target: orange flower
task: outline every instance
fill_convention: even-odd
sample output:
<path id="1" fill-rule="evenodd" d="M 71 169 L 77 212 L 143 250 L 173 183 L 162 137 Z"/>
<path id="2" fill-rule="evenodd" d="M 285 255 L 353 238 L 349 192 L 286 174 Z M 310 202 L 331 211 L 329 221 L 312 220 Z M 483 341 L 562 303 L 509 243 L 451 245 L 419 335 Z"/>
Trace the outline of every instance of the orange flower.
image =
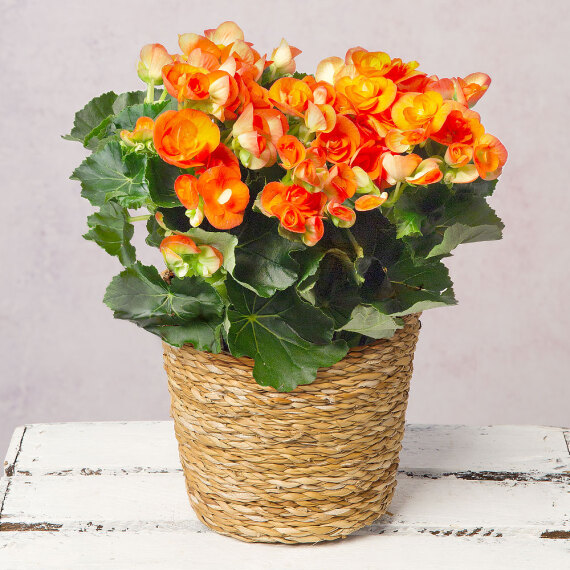
<path id="1" fill-rule="evenodd" d="M 368 114 L 362 114 L 358 115 L 353 119 L 363 139 L 373 140 L 381 143 L 387 133 L 393 126 L 391 119 L 384 116 L 387 111 L 376 116 Z"/>
<path id="2" fill-rule="evenodd" d="M 461 104 L 453 101 L 449 101 L 445 103 L 449 111 L 441 127 L 430 134 L 430 137 L 435 141 L 449 146 L 454 143 L 459 143 L 471 145 L 484 133 L 484 129 L 480 122 L 480 118 L 479 114 L 466 108 Z"/>
<path id="3" fill-rule="evenodd" d="M 198 180 L 192 175 L 185 174 L 178 177 L 175 181 L 174 187 L 176 194 L 183 206 L 189 210 L 194 210 L 199 206 Z"/>
<path id="4" fill-rule="evenodd" d="M 447 78 L 439 79 L 435 75 L 426 87 L 431 90 L 439 92 L 445 100 L 453 100 L 465 106 L 473 107 L 476 103 L 484 94 L 488 88 L 491 82 L 491 78 L 487 74 L 481 73 L 474 73 L 462 78 Z"/>
<path id="5" fill-rule="evenodd" d="M 280 182 L 271 182 L 265 186 L 261 194 L 260 202 L 261 208 L 267 216 L 277 216 L 284 228 L 291 232 L 304 234 L 307 230 L 306 223 L 311 218 L 320 217 L 326 201 L 326 195 L 320 191 L 312 193 L 298 185 L 287 186 Z"/>
<path id="6" fill-rule="evenodd" d="M 203 173 L 198 180 L 198 191 L 204 201 L 204 213 L 210 224 L 217 229 L 226 230 L 238 226 L 243 220 L 244 213 L 249 201 L 249 190 L 233 169 L 222 166 L 216 166 Z"/>
<path id="7" fill-rule="evenodd" d="M 358 73 L 368 76 L 383 76 L 391 69 L 392 65 L 391 59 L 389 55 L 383 52 L 370 52 L 363 50 L 359 50 L 352 53 L 352 61 L 354 64 Z"/>
<path id="8" fill-rule="evenodd" d="M 287 170 L 294 168 L 306 157 L 306 150 L 303 144 L 295 137 L 291 135 L 283 135 L 278 141 L 276 146 L 278 154 L 281 159 L 283 168 Z"/>
<path id="9" fill-rule="evenodd" d="M 324 82 L 333 85 L 342 75 L 345 69 L 346 65 L 344 60 L 338 57 L 330 57 L 324 59 L 318 64 L 315 75 L 316 82 Z"/>
<path id="10" fill-rule="evenodd" d="M 216 148 L 220 141 L 220 132 L 217 126 L 210 120 L 208 116 L 200 111 L 189 109 L 184 109 L 180 111 L 165 111 L 156 119 L 153 139 L 156 150 L 163 160 L 169 163 L 182 168 L 188 168 L 203 165 L 210 155 Z"/>
<path id="11" fill-rule="evenodd" d="M 222 122 L 226 120 L 224 109 L 227 107 L 235 107 L 235 103 L 239 103 L 238 98 L 239 89 L 236 80 L 225 71 L 219 70 L 209 74 L 209 101 L 210 105 L 205 107 L 204 110 L 209 112 Z M 233 117 L 232 113 L 228 118 Z"/>
<path id="12" fill-rule="evenodd" d="M 412 175 L 405 178 L 405 180 L 408 184 L 415 185 L 426 185 L 438 182 L 442 179 L 443 175 L 440 167 L 442 160 L 436 157 L 432 157 L 424 160 L 420 163 Z"/>
<path id="13" fill-rule="evenodd" d="M 360 135 L 358 129 L 351 120 L 339 114 L 334 128 L 328 133 L 324 132 L 320 133 L 313 143 L 313 145 L 322 147 L 326 152 L 328 160 L 333 163 L 348 162 L 354 154 L 360 143 Z"/>
<path id="14" fill-rule="evenodd" d="M 373 181 L 380 176 L 382 164 L 381 158 L 386 149 L 372 140 L 369 140 L 357 149 L 350 163 L 352 167 L 358 166 L 364 170 Z"/>
<path id="15" fill-rule="evenodd" d="M 187 276 L 196 275 L 203 277 L 210 277 L 221 267 L 223 260 L 222 254 L 214 247 L 207 245 L 202 245 L 198 246 L 193 240 L 186 236 L 182 235 L 171 235 L 163 239 L 160 246 L 160 250 L 163 255 L 167 267 L 179 278 L 183 278 Z"/>
<path id="16" fill-rule="evenodd" d="M 467 165 L 473 157 L 473 149 L 471 146 L 459 143 L 453 143 L 447 148 L 444 159 L 447 164 L 455 168 Z"/>
<path id="17" fill-rule="evenodd" d="M 320 186 L 321 182 L 319 175 L 320 171 L 325 171 L 326 157 L 325 151 L 319 147 L 311 147 L 306 150 L 306 159 L 300 162 L 295 168 L 293 172 L 293 178 L 300 180 L 314 186 Z"/>
<path id="18" fill-rule="evenodd" d="M 207 29 L 204 33 L 207 38 L 217 45 L 221 45 L 225 46 L 233 43 L 239 40 L 244 41 L 244 34 L 240 27 L 234 21 L 226 21 L 221 24 L 215 29 Z"/>
<path id="19" fill-rule="evenodd" d="M 310 87 L 313 93 L 313 101 L 315 105 L 322 105 L 324 104 L 333 105 L 336 97 L 336 93 L 333 85 L 322 81 L 317 82 L 313 76 L 307 75 L 301 80 L 304 82 Z"/>
<path id="20" fill-rule="evenodd" d="M 481 73 L 473 73 L 458 81 L 461 87 L 467 104 L 471 109 L 481 98 L 484 95 L 491 83 L 491 79 L 487 74 Z"/>
<path id="21" fill-rule="evenodd" d="M 277 151 L 275 147 L 278 141 L 288 129 L 288 125 L 286 119 L 282 113 L 275 109 L 253 109 L 253 104 L 249 103 L 233 126 L 232 133 L 234 140 L 234 148 L 240 149 L 239 154 L 241 162 L 247 167 L 254 170 L 273 165 L 277 157 Z"/>
<path id="22" fill-rule="evenodd" d="M 307 109 L 305 113 L 305 124 L 309 131 L 310 132 L 330 132 L 334 127 L 336 123 L 336 113 L 333 107 L 327 104 L 317 105 L 309 101 Z"/>
<path id="23" fill-rule="evenodd" d="M 213 152 L 209 156 L 205 165 L 196 169 L 196 174 L 198 175 L 211 168 L 217 166 L 223 166 L 233 170 L 238 178 L 241 178 L 241 174 L 238 157 L 224 144 L 219 144 Z"/>
<path id="24" fill-rule="evenodd" d="M 308 106 L 308 102 L 313 100 L 313 94 L 309 86 L 304 81 L 289 77 L 284 77 L 275 81 L 269 90 L 269 99 L 280 109 L 286 113 L 302 117 Z"/>
<path id="25" fill-rule="evenodd" d="M 448 112 L 448 107 L 444 105 L 442 96 L 438 93 L 434 91 L 429 91 L 425 93 L 407 93 L 401 96 L 394 104 L 391 111 L 391 116 L 395 126 L 404 131 L 409 130 L 424 129 L 429 132 L 430 130 L 436 131 L 440 129 L 444 122 Z"/>
<path id="26" fill-rule="evenodd" d="M 417 70 L 418 62 L 412 61 L 404 63 L 401 59 L 397 58 L 392 60 L 390 70 L 383 75 L 387 78 L 390 79 L 400 87 L 400 85 L 413 79 L 425 76 L 426 74 Z"/>
<path id="27" fill-rule="evenodd" d="M 411 176 L 422 161 L 421 157 L 415 154 L 401 155 L 393 155 L 388 153 L 383 156 L 382 165 L 386 173 L 386 179 L 389 184 L 394 184 L 405 181 L 407 177 Z"/>
<path id="28" fill-rule="evenodd" d="M 358 211 L 366 211 L 374 209 L 378 207 L 384 203 L 388 198 L 387 192 L 383 192 L 381 195 L 371 194 L 363 195 L 358 198 L 355 203 L 355 209 Z"/>
<path id="29" fill-rule="evenodd" d="M 127 130 L 122 130 L 120 133 L 120 137 L 125 144 L 130 147 L 135 147 L 142 144 L 143 145 L 149 141 L 151 141 L 153 137 L 154 123 L 153 119 L 146 117 L 139 117 L 136 122 L 135 128 L 131 133 Z"/>
<path id="30" fill-rule="evenodd" d="M 392 129 L 386 133 L 385 140 L 386 145 L 390 151 L 401 154 L 410 150 L 416 145 L 426 140 L 427 134 L 425 130 L 420 128 L 421 129 L 408 130 L 404 131 L 397 129 Z"/>
<path id="31" fill-rule="evenodd" d="M 397 91 L 397 87 L 392 81 L 381 76 L 374 76 L 368 77 L 363 75 L 359 75 L 354 78 L 347 77 L 343 77 L 336 82 L 335 87 L 338 93 L 345 95 L 354 106 L 357 111 L 372 114 L 377 114 L 385 110 L 392 104 L 396 97 Z"/>
<path id="32" fill-rule="evenodd" d="M 305 231 L 302 236 L 302 240 L 306 246 L 313 246 L 323 237 L 324 233 L 324 226 L 321 217 L 316 215 L 308 218 L 305 223 Z"/>
<path id="33" fill-rule="evenodd" d="M 331 169 L 324 185 L 324 191 L 331 200 L 341 203 L 355 194 L 357 187 L 357 181 L 356 176 L 351 167 L 340 162 Z"/>
<path id="34" fill-rule="evenodd" d="M 502 168 L 506 162 L 508 157 L 507 151 L 503 144 L 495 137 L 489 134 L 484 134 L 480 136 L 475 144 L 473 156 L 475 165 L 481 178 L 488 180 L 494 180 L 501 174 Z"/>
<path id="35" fill-rule="evenodd" d="M 335 201 L 329 201 L 327 205 L 327 211 L 336 227 L 348 228 L 353 226 L 356 220 L 356 215 L 354 210 Z"/>
<path id="36" fill-rule="evenodd" d="M 209 98 L 209 90 L 210 82 L 208 76 L 207 71 L 190 65 L 186 63 L 177 62 L 163 67 L 163 79 L 165 87 L 169 94 L 181 101 L 186 99 L 195 100 L 202 100 Z"/>
<path id="37" fill-rule="evenodd" d="M 165 47 L 160 44 L 148 44 L 143 47 L 140 53 L 140 60 L 137 67 L 138 75 L 145 83 L 156 85 L 162 84 L 162 68 L 173 61 L 171 56 L 168 53 Z"/>
<path id="38" fill-rule="evenodd" d="M 189 219 L 190 223 L 192 227 L 198 227 L 202 222 L 204 217 L 203 206 L 203 201 L 198 192 L 198 181 L 194 176 L 185 174 L 178 177 L 175 181 L 174 188 L 177 196 L 182 204 L 186 209 L 186 215 Z"/>
<path id="39" fill-rule="evenodd" d="M 221 56 L 221 51 L 215 43 L 203 36 L 193 33 L 180 34 L 178 43 L 183 53 L 188 57 L 195 49 L 200 49 L 202 52 L 210 54 L 218 60 Z"/>

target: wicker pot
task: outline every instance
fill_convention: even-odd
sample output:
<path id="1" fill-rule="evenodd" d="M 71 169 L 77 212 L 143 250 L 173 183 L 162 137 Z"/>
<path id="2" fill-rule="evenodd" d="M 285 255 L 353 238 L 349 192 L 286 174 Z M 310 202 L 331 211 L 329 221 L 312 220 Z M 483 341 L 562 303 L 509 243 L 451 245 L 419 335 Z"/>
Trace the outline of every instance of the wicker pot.
<path id="1" fill-rule="evenodd" d="M 420 326 L 417 314 L 406 317 L 406 326 L 391 339 L 352 349 L 342 361 L 319 372 L 315 382 L 286 394 L 259 386 L 252 378 L 253 360 L 197 351 L 188 346 L 177 348 L 164 344 L 164 358 L 172 400 L 171 410 L 190 502 L 200 520 L 219 533 L 252 542 L 310 543 L 341 538 L 371 523 L 386 511 L 394 492 L 415 346 Z"/>

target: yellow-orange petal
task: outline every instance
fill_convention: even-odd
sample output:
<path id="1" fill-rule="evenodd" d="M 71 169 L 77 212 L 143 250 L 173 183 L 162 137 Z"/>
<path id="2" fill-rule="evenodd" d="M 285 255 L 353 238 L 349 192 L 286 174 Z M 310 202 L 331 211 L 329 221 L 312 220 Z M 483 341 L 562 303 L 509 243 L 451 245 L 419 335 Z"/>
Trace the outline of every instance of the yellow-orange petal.
<path id="1" fill-rule="evenodd" d="M 391 184 L 404 181 L 408 177 L 415 171 L 422 161 L 422 159 L 418 154 L 398 155 L 393 155 L 388 153 L 383 156 L 382 165 L 387 174 L 387 181 Z"/>
<path id="2" fill-rule="evenodd" d="M 198 181 L 193 175 L 183 174 L 176 179 L 174 185 L 175 192 L 181 203 L 187 210 L 195 210 L 199 204 Z"/>
<path id="3" fill-rule="evenodd" d="M 369 194 L 363 195 L 358 198 L 355 203 L 355 209 L 358 211 L 366 211 L 374 209 L 380 206 L 387 200 L 388 196 L 387 192 L 383 192 L 382 194 L 378 195 Z"/>

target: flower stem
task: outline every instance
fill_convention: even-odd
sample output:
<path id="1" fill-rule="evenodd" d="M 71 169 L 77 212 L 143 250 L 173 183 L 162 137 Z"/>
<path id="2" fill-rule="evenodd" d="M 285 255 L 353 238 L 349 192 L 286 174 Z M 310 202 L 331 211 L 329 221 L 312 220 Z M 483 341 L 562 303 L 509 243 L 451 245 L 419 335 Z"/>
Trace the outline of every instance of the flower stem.
<path id="1" fill-rule="evenodd" d="M 164 101 L 165 100 L 168 93 L 166 89 L 164 89 L 159 99 L 158 100 L 159 103 Z"/>
<path id="2" fill-rule="evenodd" d="M 406 184 L 399 181 L 396 185 L 395 189 L 388 199 L 383 205 L 385 207 L 391 207 L 397 202 L 406 186 Z"/>
<path id="3" fill-rule="evenodd" d="M 154 101 L 154 84 L 155 83 L 151 82 L 147 84 L 147 91 L 144 103 L 153 103 Z"/>
<path id="4" fill-rule="evenodd" d="M 145 221 L 151 218 L 151 214 L 147 214 L 149 215 L 139 215 L 141 216 L 128 217 L 128 220 L 126 221 L 130 222 Z"/>
<path id="5" fill-rule="evenodd" d="M 352 233 L 349 229 L 346 229 L 349 240 L 350 241 L 352 245 L 356 255 L 356 259 L 362 258 L 364 255 L 363 249 L 354 237 Z"/>

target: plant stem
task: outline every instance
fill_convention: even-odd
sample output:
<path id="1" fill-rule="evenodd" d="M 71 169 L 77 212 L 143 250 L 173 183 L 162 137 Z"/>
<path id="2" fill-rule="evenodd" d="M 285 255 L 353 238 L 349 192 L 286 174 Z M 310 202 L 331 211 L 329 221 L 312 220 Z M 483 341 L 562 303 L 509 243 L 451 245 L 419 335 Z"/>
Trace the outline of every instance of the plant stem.
<path id="1" fill-rule="evenodd" d="M 164 89 L 159 99 L 158 100 L 159 103 L 164 101 L 165 100 L 168 93 L 166 89 Z"/>
<path id="2" fill-rule="evenodd" d="M 383 205 L 385 207 L 391 207 L 397 202 L 406 186 L 406 184 L 399 181 L 396 185 L 396 187 L 394 191 Z"/>
<path id="3" fill-rule="evenodd" d="M 128 217 L 128 222 L 146 221 L 147 220 L 151 218 L 151 214 L 147 214 L 149 215 L 142 215 L 138 216 Z"/>
<path id="4" fill-rule="evenodd" d="M 356 255 L 356 259 L 362 258 L 364 255 L 363 249 L 354 237 L 352 233 L 349 229 L 346 229 L 347 233 L 347 234 L 352 245 Z"/>
<path id="5" fill-rule="evenodd" d="M 147 84 L 147 93 L 145 99 L 145 103 L 153 103 L 154 101 L 154 84 L 155 83 L 151 82 Z"/>

